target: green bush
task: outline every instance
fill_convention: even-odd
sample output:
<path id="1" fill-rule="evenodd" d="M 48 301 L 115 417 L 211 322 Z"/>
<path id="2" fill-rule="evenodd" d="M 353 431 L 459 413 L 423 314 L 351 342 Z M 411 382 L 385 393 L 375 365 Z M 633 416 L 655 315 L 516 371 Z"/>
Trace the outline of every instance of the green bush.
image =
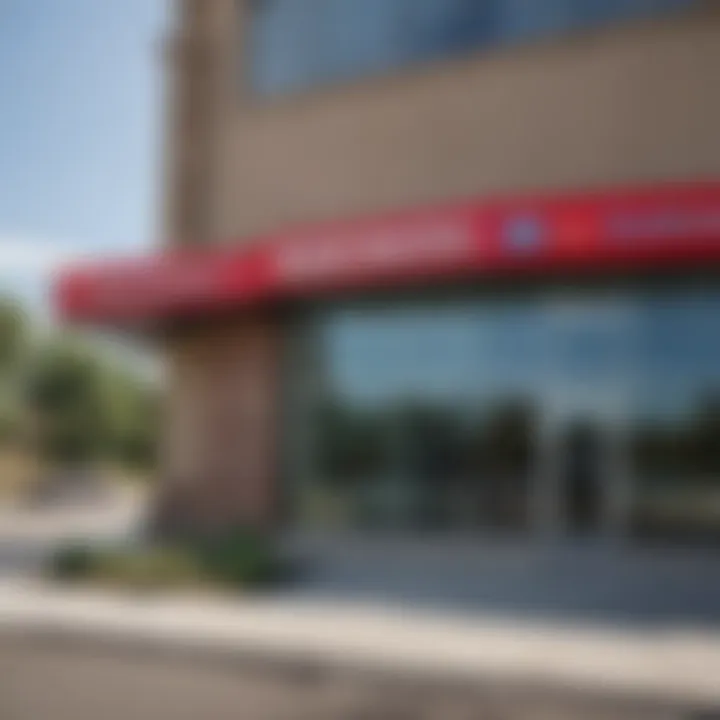
<path id="1" fill-rule="evenodd" d="M 81 580 L 90 576 L 94 573 L 97 562 L 97 552 L 86 546 L 75 544 L 59 547 L 52 556 L 50 562 L 50 569 L 52 576 L 59 580 L 66 581 L 72 581 Z"/>
<path id="2" fill-rule="evenodd" d="M 239 531 L 221 538 L 166 546 L 144 546 L 129 548 L 101 548 L 77 545 L 61 548 L 53 555 L 50 565 L 50 576 L 65 582 L 91 582 L 112 587 L 145 590 L 175 589 L 201 586 L 248 589 L 266 585 L 279 579 L 282 566 L 272 545 L 263 537 L 249 532 Z"/>
<path id="3" fill-rule="evenodd" d="M 245 531 L 237 531 L 228 535 L 196 544 L 191 551 L 198 557 L 199 563 L 211 581 L 217 584 L 233 587 L 241 587 L 265 585 L 278 579 L 281 568 L 277 553 L 267 539 L 254 533 Z"/>

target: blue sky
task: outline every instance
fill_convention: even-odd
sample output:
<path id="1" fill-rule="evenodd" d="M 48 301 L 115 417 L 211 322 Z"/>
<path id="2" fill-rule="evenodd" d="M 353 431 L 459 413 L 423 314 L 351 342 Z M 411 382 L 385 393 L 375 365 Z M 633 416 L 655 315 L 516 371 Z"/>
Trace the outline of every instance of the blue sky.
<path id="1" fill-rule="evenodd" d="M 162 85 L 161 43 L 166 27 L 166 0 L 0 0 L 0 249 L 0 290 L 19 293 L 41 303 L 48 275 L 58 262 L 70 258 L 145 250 L 159 239 L 158 214 Z"/>

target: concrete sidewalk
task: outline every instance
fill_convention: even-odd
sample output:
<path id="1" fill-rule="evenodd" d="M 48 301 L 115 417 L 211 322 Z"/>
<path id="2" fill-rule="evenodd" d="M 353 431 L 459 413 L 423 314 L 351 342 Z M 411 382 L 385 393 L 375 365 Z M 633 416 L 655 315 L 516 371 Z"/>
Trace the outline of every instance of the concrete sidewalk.
<path id="1" fill-rule="evenodd" d="M 266 661 L 298 662 L 454 682 L 498 682 L 652 701 L 720 707 L 720 633 L 685 630 L 631 630 L 516 621 L 512 618 L 462 617 L 388 608 L 285 599 L 222 599 L 212 596 L 177 597 L 115 595 L 97 592 L 60 590 L 31 580 L 0 583 L 0 632 L 23 636 L 60 637 L 95 642 L 128 644 L 165 651 L 187 651 Z"/>
<path id="2" fill-rule="evenodd" d="M 55 544 L 64 540 L 80 538 L 90 538 L 97 539 L 123 537 L 136 531 L 140 527 L 146 511 L 144 498 L 140 494 L 118 493 L 102 502 L 74 503 L 32 507 L 0 505 L 0 544 L 23 541 L 48 542 Z"/>

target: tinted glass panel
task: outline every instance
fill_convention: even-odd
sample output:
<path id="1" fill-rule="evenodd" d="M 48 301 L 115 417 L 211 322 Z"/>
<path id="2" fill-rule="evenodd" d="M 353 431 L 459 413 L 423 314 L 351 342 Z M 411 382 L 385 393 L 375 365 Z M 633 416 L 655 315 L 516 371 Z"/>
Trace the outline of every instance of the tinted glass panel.
<path id="1" fill-rule="evenodd" d="M 720 296 L 713 292 L 696 291 L 688 294 L 656 295 L 645 304 L 638 337 L 641 353 L 642 372 L 638 377 L 635 420 L 631 447 L 636 489 L 635 531 L 642 535 L 675 539 L 717 539 L 720 535 L 720 328 Z"/>
<path id="2" fill-rule="evenodd" d="M 413 63 L 466 53 L 470 51 L 566 32 L 687 5 L 691 0 L 250 0 L 249 42 L 251 80 L 255 90 L 263 95 L 296 91 L 313 85 L 346 80 Z"/>
<path id="3" fill-rule="evenodd" d="M 720 540 L 720 290 L 709 288 L 670 288 L 551 293 L 544 291 L 512 299 L 468 298 L 450 302 L 398 301 L 394 303 L 328 308 L 310 315 L 301 334 L 306 352 L 293 358 L 300 396 L 291 434 L 295 446 L 290 462 L 296 493 L 295 517 L 306 526 L 431 530 L 527 532 L 539 527 L 543 491 L 570 532 L 572 524 L 600 533 L 605 525 L 611 489 L 622 480 L 627 503 L 622 530 L 637 537 L 676 540 Z"/>

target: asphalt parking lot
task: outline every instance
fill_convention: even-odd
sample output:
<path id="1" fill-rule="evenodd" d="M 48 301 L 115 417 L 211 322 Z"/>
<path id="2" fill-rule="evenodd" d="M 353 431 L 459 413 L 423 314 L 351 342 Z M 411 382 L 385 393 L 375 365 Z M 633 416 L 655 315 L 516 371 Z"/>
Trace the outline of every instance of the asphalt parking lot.
<path id="1" fill-rule="evenodd" d="M 561 720 L 702 720 L 716 717 L 700 708 L 666 706 L 570 693 L 558 694 L 502 686 L 474 687 L 454 687 L 373 677 L 300 666 L 271 667 L 224 662 L 209 662 L 188 657 L 147 654 L 19 639 L 0 642 L 0 717 L 4 720 L 192 720 L 204 718 L 215 720 Z"/>

